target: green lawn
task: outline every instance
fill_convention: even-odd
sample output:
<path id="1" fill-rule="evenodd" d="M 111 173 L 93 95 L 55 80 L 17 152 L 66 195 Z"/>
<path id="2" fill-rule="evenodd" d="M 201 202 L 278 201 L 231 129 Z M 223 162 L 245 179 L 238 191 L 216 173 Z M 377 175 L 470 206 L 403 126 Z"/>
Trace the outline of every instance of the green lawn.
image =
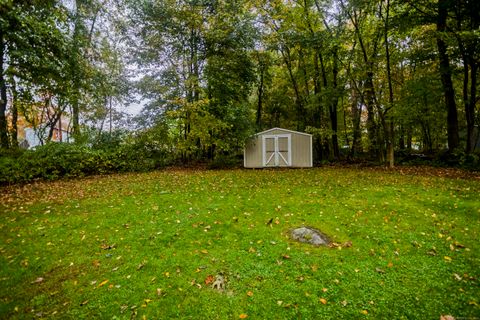
<path id="1" fill-rule="evenodd" d="M 292 319 L 436 319 L 448 314 L 457 317 L 480 317 L 480 220 L 480 180 L 426 176 L 422 174 L 335 168 L 319 168 L 308 170 L 163 171 L 143 174 L 116 175 L 50 183 L 40 183 L 0 190 L 0 318 L 55 318 L 160 319 L 181 318 L 204 319 Z M 321 230 L 339 245 L 351 241 L 352 247 L 314 247 L 293 242 L 288 237 L 289 229 L 306 224 Z M 226 280 L 226 290 L 220 293 L 204 283 L 222 273 Z"/>

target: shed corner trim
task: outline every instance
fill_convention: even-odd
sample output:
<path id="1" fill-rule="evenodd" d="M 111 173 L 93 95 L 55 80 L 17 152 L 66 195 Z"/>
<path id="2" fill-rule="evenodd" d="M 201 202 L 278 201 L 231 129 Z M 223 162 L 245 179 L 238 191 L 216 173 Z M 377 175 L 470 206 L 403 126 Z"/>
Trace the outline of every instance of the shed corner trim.
<path id="1" fill-rule="evenodd" d="M 278 127 L 274 127 L 276 128 L 272 128 L 255 134 L 253 135 L 256 136 L 268 133 L 275 130 L 280 130 L 285 131 L 291 133 L 299 134 L 302 135 L 309 136 L 311 137 L 312 135 L 307 133 L 291 130 Z"/>

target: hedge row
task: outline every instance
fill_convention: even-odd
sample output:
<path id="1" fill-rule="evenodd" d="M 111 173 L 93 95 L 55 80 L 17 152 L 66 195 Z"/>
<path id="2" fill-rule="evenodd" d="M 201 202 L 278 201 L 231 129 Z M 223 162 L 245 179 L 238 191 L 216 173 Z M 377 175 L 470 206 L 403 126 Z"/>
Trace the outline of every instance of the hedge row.
<path id="1" fill-rule="evenodd" d="M 135 145 L 127 145 L 111 150 L 96 150 L 84 145 L 80 145 L 65 143 L 50 143 L 46 145 L 38 147 L 34 150 L 28 150 L 16 155 L 4 155 L 0 156 L 0 184 L 7 184 L 33 181 L 37 179 L 48 180 L 54 180 L 63 177 L 80 177 L 90 175 L 118 172 L 147 171 L 162 167 L 169 163 L 168 155 L 164 152 L 157 152 L 140 148 Z"/>

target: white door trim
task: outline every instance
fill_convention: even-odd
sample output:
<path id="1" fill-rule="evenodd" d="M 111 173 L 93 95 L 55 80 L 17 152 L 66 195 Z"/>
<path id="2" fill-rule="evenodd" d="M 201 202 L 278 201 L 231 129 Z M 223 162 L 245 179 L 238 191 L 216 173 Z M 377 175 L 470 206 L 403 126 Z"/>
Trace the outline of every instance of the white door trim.
<path id="1" fill-rule="evenodd" d="M 274 167 L 279 167 L 280 156 L 286 163 L 287 168 L 292 165 L 291 146 L 291 134 L 277 134 L 275 135 L 262 135 L 262 163 L 263 167 L 267 167 L 267 163 L 269 163 L 272 159 L 272 157 L 275 157 L 274 162 Z M 278 138 L 287 138 L 288 150 L 287 149 L 288 156 L 286 160 L 284 156 L 280 154 Z M 274 139 L 274 151 L 272 155 L 267 159 L 266 150 L 266 139 Z"/>

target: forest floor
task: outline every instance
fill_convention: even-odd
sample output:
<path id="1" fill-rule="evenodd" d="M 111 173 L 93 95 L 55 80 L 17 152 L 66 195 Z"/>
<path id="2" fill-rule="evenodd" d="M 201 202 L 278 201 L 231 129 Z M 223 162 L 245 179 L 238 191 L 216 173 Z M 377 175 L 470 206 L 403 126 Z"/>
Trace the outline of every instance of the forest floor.
<path id="1" fill-rule="evenodd" d="M 478 175 L 444 169 L 404 169 L 389 170 L 324 167 L 304 170 L 166 170 L 149 173 L 112 175 L 54 182 L 44 182 L 0 188 L 0 318 L 66 318 L 153 319 L 157 318 L 226 319 L 291 319 L 439 319 L 443 314 L 462 319 L 480 317 L 480 180 Z M 316 247 L 292 241 L 288 232 L 298 226 L 309 226 L 324 232 L 334 243 L 326 247 Z M 223 291 L 211 287 L 216 281 L 223 286 Z"/>

